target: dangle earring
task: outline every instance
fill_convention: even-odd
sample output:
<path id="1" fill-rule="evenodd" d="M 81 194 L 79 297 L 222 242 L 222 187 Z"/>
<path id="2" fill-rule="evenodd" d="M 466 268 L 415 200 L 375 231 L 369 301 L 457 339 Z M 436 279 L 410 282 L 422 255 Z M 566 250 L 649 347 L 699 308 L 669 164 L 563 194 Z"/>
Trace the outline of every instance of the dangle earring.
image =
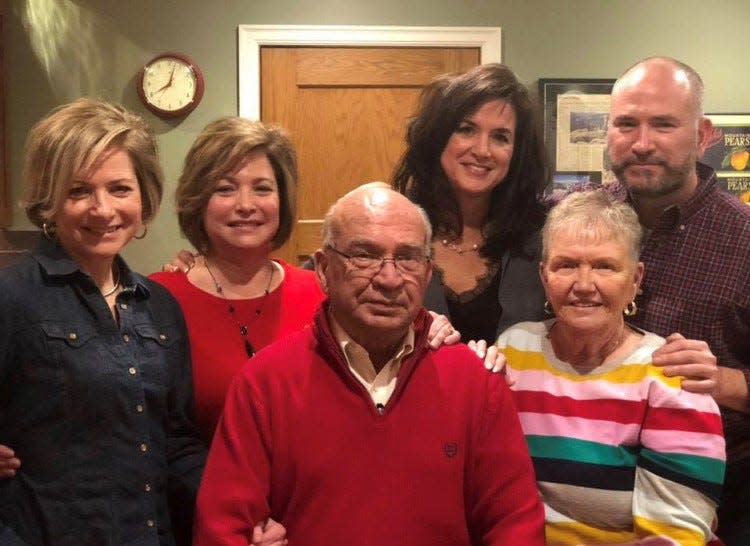
<path id="1" fill-rule="evenodd" d="M 623 314 L 627 317 L 631 317 L 637 314 L 637 306 L 634 300 L 632 300 L 632 301 L 628 303 L 623 311 Z"/>
<path id="2" fill-rule="evenodd" d="M 45 221 L 42 225 L 42 231 L 45 237 L 50 240 L 54 240 L 55 230 L 56 232 L 56 226 L 54 222 L 49 222 Z"/>
<path id="3" fill-rule="evenodd" d="M 145 238 L 147 234 L 148 230 L 147 226 L 144 223 L 143 228 L 143 233 L 140 235 L 133 235 L 134 239 L 141 240 Z"/>
<path id="4" fill-rule="evenodd" d="M 554 315 L 554 311 L 549 301 L 545 300 L 543 307 L 544 313 L 547 315 Z"/>

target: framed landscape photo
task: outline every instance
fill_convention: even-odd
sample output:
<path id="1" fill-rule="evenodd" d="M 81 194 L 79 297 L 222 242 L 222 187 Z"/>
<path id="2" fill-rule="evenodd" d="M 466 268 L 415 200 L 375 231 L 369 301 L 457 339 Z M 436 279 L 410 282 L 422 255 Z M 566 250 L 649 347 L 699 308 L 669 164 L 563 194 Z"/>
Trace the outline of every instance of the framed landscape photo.
<path id="1" fill-rule="evenodd" d="M 701 161 L 713 168 L 716 172 L 719 184 L 723 189 L 736 196 L 742 201 L 750 205 L 750 114 L 705 114 L 721 134 L 719 139 L 707 149 Z"/>
<path id="2" fill-rule="evenodd" d="M 545 78 L 539 80 L 539 96 L 542 103 L 544 141 L 553 166 L 553 184 L 552 191 L 563 190 L 570 184 L 586 183 L 601 184 L 614 180 L 614 176 L 607 163 L 606 152 L 606 132 L 610 101 L 610 95 L 615 79 L 559 79 Z"/>

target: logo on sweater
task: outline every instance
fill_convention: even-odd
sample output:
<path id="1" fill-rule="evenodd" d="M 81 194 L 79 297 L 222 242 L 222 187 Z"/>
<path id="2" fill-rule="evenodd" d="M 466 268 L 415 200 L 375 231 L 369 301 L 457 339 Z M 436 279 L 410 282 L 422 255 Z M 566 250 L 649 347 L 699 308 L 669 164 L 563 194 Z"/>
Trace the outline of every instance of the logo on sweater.
<path id="1" fill-rule="evenodd" d="M 443 450 L 446 457 L 451 458 L 455 457 L 458 453 L 458 444 L 455 442 L 446 442 L 443 447 Z"/>

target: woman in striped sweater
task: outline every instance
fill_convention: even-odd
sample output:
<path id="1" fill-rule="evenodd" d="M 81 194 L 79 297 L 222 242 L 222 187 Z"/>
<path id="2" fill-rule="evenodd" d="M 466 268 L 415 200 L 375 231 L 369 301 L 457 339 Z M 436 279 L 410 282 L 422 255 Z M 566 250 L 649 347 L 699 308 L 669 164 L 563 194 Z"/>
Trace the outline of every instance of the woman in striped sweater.
<path id="1" fill-rule="evenodd" d="M 523 322 L 505 331 L 496 342 L 508 358 L 507 371 L 535 468 L 539 489 L 545 504 L 547 541 L 549 545 L 598 544 L 657 544 L 702 545 L 710 541 L 724 470 L 725 451 L 718 407 L 710 396 L 681 391 L 679 377 L 668 378 L 651 363 L 651 353 L 666 342 L 662 338 L 627 325 L 624 319 L 636 312 L 634 298 L 643 275 L 643 264 L 637 260 L 642 232 L 636 214 L 627 204 L 615 202 L 603 192 L 595 191 L 570 195 L 551 211 L 543 231 L 543 258 L 539 269 L 553 318 L 544 322 Z"/>

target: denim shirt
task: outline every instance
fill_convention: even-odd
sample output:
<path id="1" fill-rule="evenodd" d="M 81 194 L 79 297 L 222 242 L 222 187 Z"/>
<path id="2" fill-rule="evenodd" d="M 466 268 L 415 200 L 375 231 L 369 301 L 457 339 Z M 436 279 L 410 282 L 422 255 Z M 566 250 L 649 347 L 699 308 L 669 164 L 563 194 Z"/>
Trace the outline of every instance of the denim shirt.
<path id="1" fill-rule="evenodd" d="M 184 322 L 179 306 L 163 287 L 129 270 L 122 259 L 117 258 L 123 290 L 116 299 L 119 325 L 95 284 L 58 245 L 43 238 L 35 252 L 0 273 L 0 443 L 11 446 L 23 463 L 15 478 L 0 481 L 0 545 L 175 545 L 167 499 L 170 495 L 170 508 L 181 507 L 186 511 L 175 524 L 189 528 L 191 513 L 205 458 L 205 448 L 193 427 L 191 368 Z"/>

